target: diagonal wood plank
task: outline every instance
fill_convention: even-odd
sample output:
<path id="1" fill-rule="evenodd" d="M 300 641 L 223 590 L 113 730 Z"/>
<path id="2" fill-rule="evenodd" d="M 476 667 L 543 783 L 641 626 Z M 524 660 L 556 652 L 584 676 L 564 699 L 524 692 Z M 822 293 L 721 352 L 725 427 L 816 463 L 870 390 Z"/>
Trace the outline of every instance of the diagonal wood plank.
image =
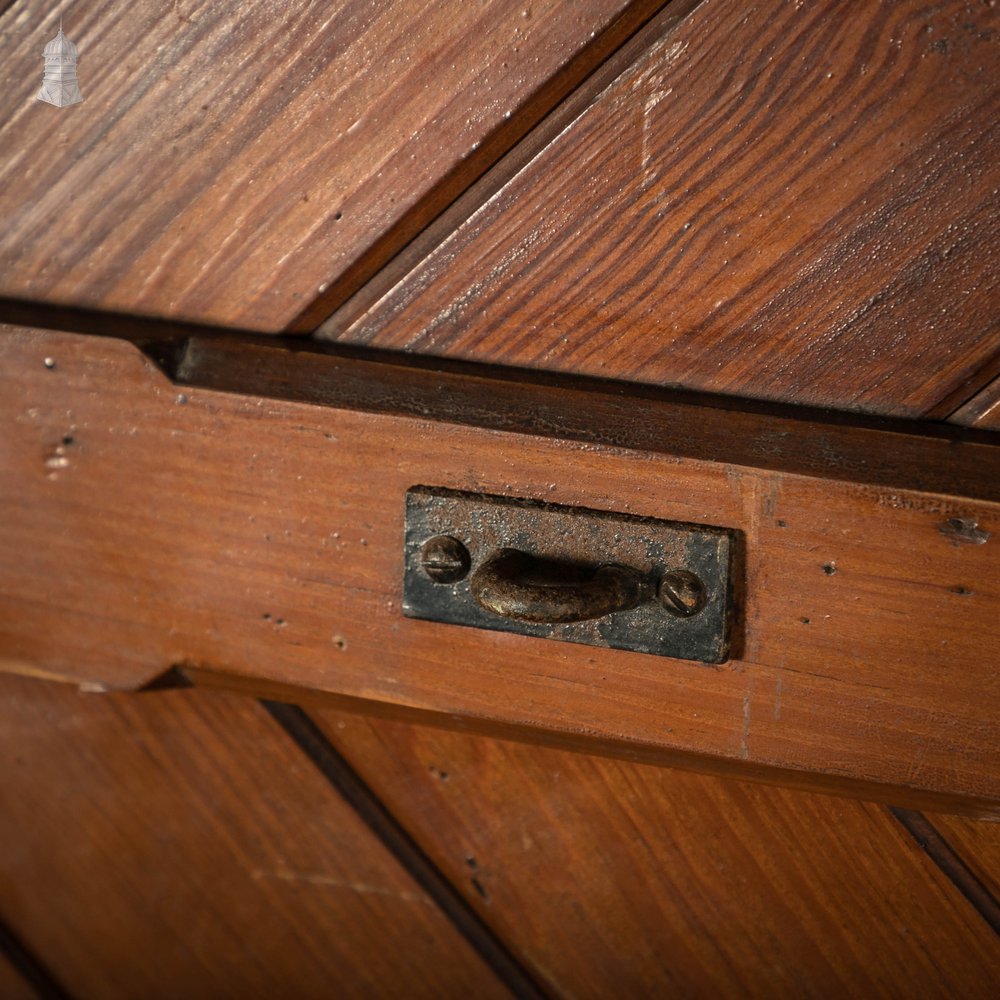
<path id="1" fill-rule="evenodd" d="M 336 743 L 486 918 L 540 972 L 559 995 L 579 997 L 722 996 L 806 997 L 900 995 L 915 991 L 924 996 L 989 996 L 1000 959 L 1000 939 L 884 809 L 874 805 L 595 758 L 320 710 L 313 713 Z"/>
<path id="2" fill-rule="evenodd" d="M 21 939 L 76 996 L 105 998 L 268 997 L 327 998 L 334 992 L 350 996 L 509 996 L 507 991 L 412 878 L 325 782 L 260 706 L 248 699 L 186 691 L 122 697 L 81 694 L 70 686 L 2 676 L 0 743 L 0 910 Z"/>
<path id="3" fill-rule="evenodd" d="M 973 398 L 968 401 L 950 417 L 951 422 L 992 430 L 1000 430 L 1000 376 L 987 384 Z"/>
<path id="4" fill-rule="evenodd" d="M 377 268 L 654 11 L 656 0 L 533 0 L 529 2 L 432 0 L 254 3 L 140 0 L 125 7 L 102 0 L 78 0 L 66 13 L 65 30 L 78 46 L 83 103 L 59 109 L 34 100 L 41 81 L 43 46 L 57 31 L 59 10 L 38 0 L 16 0 L 0 18 L 5 53 L 0 106 L 0 293 L 17 297 L 278 331 L 321 295 L 330 301 Z"/>
<path id="5" fill-rule="evenodd" d="M 1000 903 L 1000 824 L 971 820 L 965 817 L 938 813 L 929 813 L 927 819 L 959 856 L 982 885 Z"/>
<path id="6" fill-rule="evenodd" d="M 360 317 L 348 307 L 321 328 L 322 337 L 389 348 L 905 416 L 931 411 L 1000 351 L 995 305 L 998 288 L 991 252 L 1000 232 L 1000 127 L 995 111 L 1000 95 L 1000 9 L 953 0 L 885 2 L 849 7 L 833 0 L 804 4 L 710 0 L 662 36 L 569 125 L 556 131 L 492 198 L 389 287 L 378 286 Z"/>

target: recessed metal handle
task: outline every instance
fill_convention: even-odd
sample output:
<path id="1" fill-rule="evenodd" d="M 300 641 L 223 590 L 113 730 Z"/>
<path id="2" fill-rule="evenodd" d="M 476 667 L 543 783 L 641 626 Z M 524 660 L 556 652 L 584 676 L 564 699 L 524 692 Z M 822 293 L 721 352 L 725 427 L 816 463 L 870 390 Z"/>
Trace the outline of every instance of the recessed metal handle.
<path id="1" fill-rule="evenodd" d="M 481 607 L 504 618 L 530 623 L 569 623 L 597 619 L 612 613 L 635 608 L 653 596 L 650 582 L 632 570 L 615 565 L 583 566 L 538 558 L 515 549 L 504 548 L 488 557 L 469 580 L 470 592 Z"/>
<path id="2" fill-rule="evenodd" d="M 429 487 L 414 487 L 407 492 L 402 610 L 408 617 L 530 636 L 713 663 L 726 661 L 736 616 L 733 573 L 741 553 L 738 533 L 728 529 L 543 503 L 535 500 L 467 493 Z"/>

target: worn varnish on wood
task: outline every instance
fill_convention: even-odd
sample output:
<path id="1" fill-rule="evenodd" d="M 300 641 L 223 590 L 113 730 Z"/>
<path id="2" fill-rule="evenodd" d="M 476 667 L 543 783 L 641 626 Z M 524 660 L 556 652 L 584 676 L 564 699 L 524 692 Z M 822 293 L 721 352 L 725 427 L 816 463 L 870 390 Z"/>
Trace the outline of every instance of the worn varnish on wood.
<path id="1" fill-rule="evenodd" d="M 81 694 L 68 686 L 0 676 L 0 841 L 0 912 L 21 940 L 75 996 L 112 998 L 243 997 L 329 998 L 331 992 L 352 996 L 510 996 L 476 953 L 259 705 L 245 698 L 187 692 L 124 696 Z"/>
<path id="2" fill-rule="evenodd" d="M 474 214 L 454 216 L 451 235 L 407 255 L 407 269 L 392 269 L 321 328 L 323 337 L 387 348 L 905 416 L 946 415 L 959 388 L 971 397 L 1000 351 L 995 305 L 998 289 L 992 249 L 1000 238 L 1000 138 L 995 110 L 1000 99 L 1000 8 L 956 0 L 928 3 L 888 1 L 849 6 L 833 1 L 793 4 L 708 0 L 675 29 L 646 32 L 647 50 L 572 120 L 534 142 L 533 153 Z"/>
<path id="3" fill-rule="evenodd" d="M 8 330 L 3 337 L 2 444 L 0 649 L 7 669 L 45 672 L 116 687 L 139 687 L 177 663 L 249 680 L 471 719 L 636 757 L 773 775 L 784 781 L 853 789 L 871 782 L 900 804 L 948 801 L 952 807 L 994 811 L 1000 797 L 996 768 L 998 692 L 995 664 L 983 651 L 1000 648 L 997 502 L 846 482 L 552 436 L 264 399 L 171 385 L 129 344 L 52 333 Z M 719 668 L 410 620 L 399 613 L 404 494 L 418 482 L 733 528 L 745 532 L 747 557 L 744 656 Z M 946 526 L 974 521 L 992 540 L 967 545 Z"/>
<path id="4" fill-rule="evenodd" d="M 78 46 L 83 103 L 63 110 L 33 100 L 41 79 L 41 48 L 58 30 L 60 10 L 34 0 L 16 0 L 0 16 L 5 57 L 0 109 L 0 294 L 278 331 L 322 300 L 313 326 L 348 292 L 404 244 L 657 7 L 653 1 L 597 0 L 468 3 L 461 0 L 401 0 L 320 5 L 300 0 L 246 4 L 197 0 L 131 2 L 126 10 L 105 0 L 78 0 L 65 12 L 65 27 Z"/>

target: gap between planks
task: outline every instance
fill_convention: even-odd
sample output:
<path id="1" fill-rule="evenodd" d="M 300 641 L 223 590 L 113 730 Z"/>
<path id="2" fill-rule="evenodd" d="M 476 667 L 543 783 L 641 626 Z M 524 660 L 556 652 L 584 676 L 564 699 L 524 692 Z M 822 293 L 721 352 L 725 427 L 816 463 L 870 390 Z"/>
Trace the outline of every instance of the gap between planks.
<path id="1" fill-rule="evenodd" d="M 34 990 L 40 1000 L 73 1000 L 72 996 L 54 977 L 47 967 L 11 929 L 0 918 L 0 954 L 5 956 L 27 984 Z"/>
<path id="2" fill-rule="evenodd" d="M 630 33 L 620 31 L 614 47 L 606 44 L 600 59 L 579 75 L 573 88 L 563 88 L 557 100 L 529 122 L 490 163 L 486 163 L 458 195 L 393 253 L 384 258 L 380 267 L 349 283 L 344 278 L 312 302 L 287 326 L 286 333 L 308 333 L 321 339 L 336 339 L 338 332 L 347 328 L 502 188 L 510 180 L 592 104 L 593 100 L 637 59 L 700 6 L 702 0 L 669 0 L 659 3 L 632 22 Z"/>
<path id="3" fill-rule="evenodd" d="M 954 885 L 997 935 L 1000 936 L 1000 903 L 974 874 L 962 858 L 922 813 L 896 807 L 889 807 L 889 811 L 931 860 Z"/>
<path id="4" fill-rule="evenodd" d="M 262 699 L 261 704 L 276 722 L 304 753 L 332 787 L 356 813 L 409 874 L 427 893 L 446 917 L 515 996 L 524 1000 L 542 1000 L 549 995 L 493 931 L 467 903 L 460 893 L 434 864 L 401 823 L 376 796 L 302 708 L 292 704 Z"/>

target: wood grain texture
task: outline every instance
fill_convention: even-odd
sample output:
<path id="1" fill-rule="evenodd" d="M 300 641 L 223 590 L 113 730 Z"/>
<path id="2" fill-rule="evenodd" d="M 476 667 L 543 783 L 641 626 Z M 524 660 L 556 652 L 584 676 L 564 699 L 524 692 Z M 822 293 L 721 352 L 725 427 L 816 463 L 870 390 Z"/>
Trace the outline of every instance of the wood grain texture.
<path id="1" fill-rule="evenodd" d="M 241 698 L 181 691 L 144 696 L 85 696 L 69 687 L 4 676 L 0 704 L 0 821 L 3 850 L 0 910 L 20 937 L 78 997 L 330 997 L 331 989 L 352 996 L 508 995 L 467 944 L 258 704 Z"/>
<path id="2" fill-rule="evenodd" d="M 908 995 L 989 997 L 994 990 L 1000 940 L 884 809 L 872 805 L 605 760 L 322 711 L 315 714 L 332 739 L 398 814 L 406 816 L 416 837 L 494 926 L 547 980 L 556 995 L 577 997 L 722 996 L 810 997 Z"/>
<path id="3" fill-rule="evenodd" d="M 996 900 L 1000 901 L 1000 825 L 990 822 L 970 820 L 964 817 L 948 814 L 929 813 L 927 818 L 945 840 L 963 860 L 970 870 L 984 887 Z"/>
<path id="4" fill-rule="evenodd" d="M 973 500 L 1000 501 L 1000 437 L 926 421 L 874 419 L 799 407 L 761 406 L 716 396 L 658 391 L 605 380 L 538 376 L 521 370 L 419 359 L 404 354 L 329 348 L 330 354 L 305 345 L 226 336 L 193 336 L 182 342 L 150 343 L 151 330 L 144 350 L 179 387 L 203 388 L 384 415 L 424 418 L 439 423 L 597 445 L 903 491 L 946 494 Z M 129 322 L 126 329 L 135 334 L 147 326 Z"/>
<path id="5" fill-rule="evenodd" d="M 66 13 L 66 30 L 77 44 L 83 103 L 63 110 L 38 102 L 43 46 L 57 31 L 59 11 L 32 0 L 16 0 L 0 19 L 5 54 L 0 103 L 0 219 L 0 288 L 6 295 L 276 331 L 289 325 L 318 298 L 332 304 L 390 257 L 657 7 L 653 1 L 601 0 L 464 3 L 459 0 L 347 0 L 332 6 L 300 0 L 246 4 L 189 0 L 132 3 L 126 13 L 106 0 L 79 0 Z"/>
<path id="6" fill-rule="evenodd" d="M 327 782 L 393 855 L 439 909 L 461 932 L 467 941 L 490 966 L 497 977 L 518 1000 L 546 1000 L 530 973 L 465 902 L 460 892 L 448 882 L 414 841 L 407 830 L 373 793 L 343 756 L 339 754 L 317 725 L 300 706 L 264 700 L 261 705 L 324 777 Z"/>
<path id="7" fill-rule="evenodd" d="M 604 741 L 615 753 L 753 773 L 772 769 L 784 781 L 878 784 L 898 804 L 994 811 L 1000 799 L 997 753 L 998 676 L 988 650 L 1000 649 L 997 566 L 1000 513 L 996 504 L 841 483 L 609 446 L 171 386 L 128 344 L 53 333 L 8 330 L 2 338 L 0 469 L 0 650 L 6 669 L 40 672 L 118 687 L 138 687 L 181 662 L 229 675 L 539 731 L 588 745 Z M 731 528 L 745 532 L 747 557 L 744 656 L 714 670 L 703 665 L 406 619 L 400 612 L 404 494 L 415 483 L 487 492 Z M 974 521 L 992 536 L 985 544 L 962 544 L 940 529 L 952 518 Z"/>
<path id="8" fill-rule="evenodd" d="M 428 418 L 435 422 L 621 448 L 867 485 L 1000 501 L 1000 438 L 977 428 L 968 431 L 933 420 L 892 419 L 641 386 L 631 383 L 489 366 L 303 340 L 280 340 L 173 321 L 139 319 L 75 308 L 30 306 L 0 297 L 0 323 L 122 339 L 138 345 L 175 384 L 384 415 Z"/>
<path id="9" fill-rule="evenodd" d="M 1000 906 L 1000 825 L 949 814 L 930 813 L 925 818 L 961 860 L 972 875 Z M 999 376 L 949 416 L 951 422 L 993 430 L 1000 430 L 1000 378 Z"/>
<path id="10" fill-rule="evenodd" d="M 1000 93 L 999 10 L 963 2 L 880 2 L 850 8 L 833 0 L 807 4 L 709 0 L 659 40 L 493 196 L 359 317 L 348 306 L 320 329 L 326 338 L 411 351 L 904 416 L 931 412 L 1000 354 L 992 248 L 997 243 L 1000 139 L 995 110 Z"/>
<path id="11" fill-rule="evenodd" d="M 995 430 L 1000 430 L 1000 376 L 990 383 L 959 409 L 949 418 L 952 422 L 984 429 Z"/>

